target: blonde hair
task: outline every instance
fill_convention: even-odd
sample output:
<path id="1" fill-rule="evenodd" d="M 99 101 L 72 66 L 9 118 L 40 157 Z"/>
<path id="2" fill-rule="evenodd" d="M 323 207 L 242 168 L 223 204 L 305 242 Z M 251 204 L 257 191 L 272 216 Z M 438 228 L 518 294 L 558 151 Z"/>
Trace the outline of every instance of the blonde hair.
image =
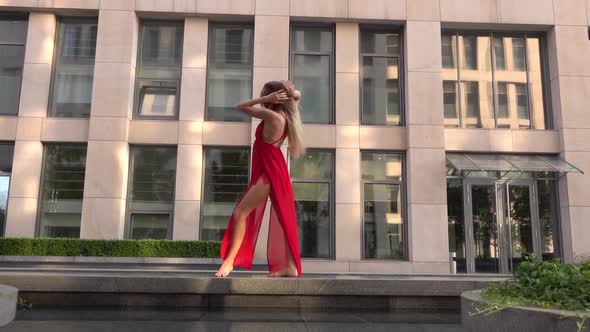
<path id="1" fill-rule="evenodd" d="M 303 140 L 303 130 L 301 118 L 298 107 L 296 102 L 291 98 L 283 105 L 286 116 L 288 128 L 288 149 L 291 159 L 298 159 L 305 154 L 305 148 Z"/>

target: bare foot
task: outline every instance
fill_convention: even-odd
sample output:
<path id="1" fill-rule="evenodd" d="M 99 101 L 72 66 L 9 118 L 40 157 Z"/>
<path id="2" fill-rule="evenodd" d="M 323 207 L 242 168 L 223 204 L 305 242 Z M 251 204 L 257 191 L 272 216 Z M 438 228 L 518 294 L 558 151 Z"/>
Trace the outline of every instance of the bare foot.
<path id="1" fill-rule="evenodd" d="M 217 277 L 225 277 L 230 274 L 233 270 L 233 261 L 225 260 L 215 275 Z"/>
<path id="2" fill-rule="evenodd" d="M 270 277 L 297 277 L 298 275 L 296 267 L 290 266 L 289 266 L 277 271 L 268 274 L 267 276 Z"/>

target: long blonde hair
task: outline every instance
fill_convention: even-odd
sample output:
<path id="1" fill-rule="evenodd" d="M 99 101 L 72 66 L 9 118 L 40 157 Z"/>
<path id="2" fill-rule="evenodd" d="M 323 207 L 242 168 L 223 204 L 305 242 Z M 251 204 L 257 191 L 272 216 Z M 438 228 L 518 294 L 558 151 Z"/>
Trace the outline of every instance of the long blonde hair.
<path id="1" fill-rule="evenodd" d="M 283 110 L 286 116 L 288 131 L 288 149 L 291 159 L 298 159 L 305 154 L 305 148 L 303 140 L 303 128 L 300 113 L 296 102 L 291 97 L 288 101 L 280 105 L 267 105 L 272 107 L 273 110 L 278 111 Z M 270 81 L 265 84 L 261 92 L 261 97 L 283 89 L 283 84 L 278 81 Z"/>

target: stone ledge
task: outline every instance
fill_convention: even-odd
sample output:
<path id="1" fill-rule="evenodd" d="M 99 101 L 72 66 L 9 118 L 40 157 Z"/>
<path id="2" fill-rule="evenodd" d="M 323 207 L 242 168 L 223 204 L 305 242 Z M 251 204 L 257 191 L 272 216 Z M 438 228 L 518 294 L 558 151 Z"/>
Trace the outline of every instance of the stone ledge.
<path id="1" fill-rule="evenodd" d="M 0 327 L 8 324 L 15 318 L 17 302 L 18 298 L 18 290 L 13 287 L 4 285 L 0 285 Z"/>

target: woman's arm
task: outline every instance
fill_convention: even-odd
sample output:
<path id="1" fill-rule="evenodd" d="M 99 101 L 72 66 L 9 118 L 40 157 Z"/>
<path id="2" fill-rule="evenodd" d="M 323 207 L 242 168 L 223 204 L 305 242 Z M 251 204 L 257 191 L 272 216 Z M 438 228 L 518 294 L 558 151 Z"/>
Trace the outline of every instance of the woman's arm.
<path id="1" fill-rule="evenodd" d="M 255 107 L 255 105 L 260 104 L 272 103 L 273 104 L 281 104 L 287 101 L 289 98 L 283 90 L 280 90 L 266 96 L 242 102 L 236 107 L 241 111 L 253 117 L 258 118 L 264 120 L 271 120 L 276 116 L 276 112 L 262 107 Z"/>

